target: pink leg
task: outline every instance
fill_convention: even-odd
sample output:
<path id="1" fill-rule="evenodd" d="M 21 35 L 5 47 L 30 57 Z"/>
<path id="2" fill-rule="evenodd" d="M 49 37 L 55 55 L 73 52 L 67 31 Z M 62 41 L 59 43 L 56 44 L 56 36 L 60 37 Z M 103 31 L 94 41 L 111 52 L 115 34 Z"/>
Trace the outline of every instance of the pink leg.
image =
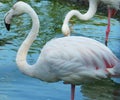
<path id="1" fill-rule="evenodd" d="M 111 10 L 108 6 L 108 23 L 107 27 L 106 32 L 105 44 L 107 47 L 109 33 L 110 31 L 110 22 L 111 14 Z"/>
<path id="2" fill-rule="evenodd" d="M 75 89 L 75 85 L 71 84 L 71 100 L 74 100 Z"/>
<path id="3" fill-rule="evenodd" d="M 108 25 L 106 31 L 106 33 L 105 44 L 107 47 L 109 33 L 110 31 L 110 18 L 116 14 L 118 12 L 116 10 L 112 9 L 110 9 L 109 5 L 108 7 Z"/>

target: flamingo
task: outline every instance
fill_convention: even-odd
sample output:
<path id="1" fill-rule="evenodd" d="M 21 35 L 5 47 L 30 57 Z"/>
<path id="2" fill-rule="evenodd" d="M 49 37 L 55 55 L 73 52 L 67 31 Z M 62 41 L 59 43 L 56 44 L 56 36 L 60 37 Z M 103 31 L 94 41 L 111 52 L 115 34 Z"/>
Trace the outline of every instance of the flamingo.
<path id="1" fill-rule="evenodd" d="M 31 65 L 26 61 L 26 57 L 29 49 L 32 44 L 37 36 L 39 31 L 39 27 L 40 25 L 38 17 L 36 13 L 32 8 L 31 6 L 24 2 L 20 1 L 18 1 L 18 2 L 14 4 L 12 8 L 7 12 L 4 19 L 5 25 L 8 31 L 10 30 L 10 25 L 13 18 L 13 17 L 18 16 L 24 13 L 25 13 L 29 14 L 32 20 L 32 28 L 30 32 L 26 38 L 21 45 L 17 53 L 16 58 L 16 62 L 18 67 L 21 72 L 31 77 L 39 79 L 42 81 L 45 81 L 50 83 L 53 82 L 63 81 L 63 83 L 67 84 L 71 84 L 71 100 L 74 100 L 75 89 L 75 85 L 79 85 L 86 82 L 95 80 L 109 77 L 110 76 L 120 75 L 120 60 L 114 55 L 110 49 L 103 44 L 93 39 L 88 38 L 79 36 L 80 37 L 74 36 L 73 36 L 57 38 L 51 40 L 44 45 L 38 58 L 36 62 L 37 63 L 35 63 Z"/>
<path id="2" fill-rule="evenodd" d="M 115 11 L 120 9 L 120 0 L 89 0 L 89 10 L 86 12 L 88 13 L 82 14 L 77 10 L 72 10 L 69 12 L 68 13 L 65 18 L 62 28 L 62 31 L 65 36 L 71 35 L 70 34 L 70 30 L 68 24 L 68 23 L 72 16 L 74 16 L 74 15 L 78 17 L 79 19 L 84 20 L 88 20 L 92 18 L 95 14 L 97 9 L 98 3 L 100 1 L 101 1 L 106 4 L 108 5 L 108 23 L 106 31 L 105 45 L 107 46 L 108 40 L 110 29 L 110 18 L 114 15 L 115 15 L 117 11 Z M 117 10 L 114 10 L 115 8 Z M 112 9 L 113 7 L 114 9 Z"/>
<path id="3" fill-rule="evenodd" d="M 106 35 L 105 44 L 107 46 L 109 34 L 110 32 L 110 18 L 116 14 L 117 10 L 120 10 L 120 0 L 101 0 L 102 2 L 108 5 L 108 23 L 106 31 Z"/>

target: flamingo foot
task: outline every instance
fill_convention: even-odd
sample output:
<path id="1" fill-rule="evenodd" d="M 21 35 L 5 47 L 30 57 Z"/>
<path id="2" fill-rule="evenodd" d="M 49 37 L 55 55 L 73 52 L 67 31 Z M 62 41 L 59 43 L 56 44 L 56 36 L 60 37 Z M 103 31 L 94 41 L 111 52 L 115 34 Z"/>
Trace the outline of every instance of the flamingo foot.
<path id="1" fill-rule="evenodd" d="M 108 42 L 109 41 L 105 40 L 105 45 L 108 46 Z"/>
<path id="2" fill-rule="evenodd" d="M 109 22 L 106 30 L 106 34 L 105 43 L 106 47 L 108 43 L 108 38 L 110 31 L 110 24 Z"/>

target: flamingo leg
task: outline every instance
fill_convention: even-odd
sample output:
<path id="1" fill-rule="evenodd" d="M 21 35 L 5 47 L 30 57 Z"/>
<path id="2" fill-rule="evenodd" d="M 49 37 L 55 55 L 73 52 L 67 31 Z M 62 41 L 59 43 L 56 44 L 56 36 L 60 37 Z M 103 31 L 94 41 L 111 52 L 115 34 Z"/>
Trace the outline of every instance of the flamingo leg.
<path id="1" fill-rule="evenodd" d="M 108 8 L 108 23 L 106 31 L 106 33 L 105 44 L 107 47 L 109 33 L 110 31 L 110 22 L 111 14 L 111 10 L 109 6 Z"/>
<path id="2" fill-rule="evenodd" d="M 108 5 L 108 23 L 107 27 L 106 32 L 105 44 L 107 47 L 109 33 L 110 31 L 110 18 L 116 14 L 118 12 L 114 9 L 111 9 Z"/>
<path id="3" fill-rule="evenodd" d="M 71 84 L 71 100 L 74 100 L 75 90 L 75 85 Z"/>

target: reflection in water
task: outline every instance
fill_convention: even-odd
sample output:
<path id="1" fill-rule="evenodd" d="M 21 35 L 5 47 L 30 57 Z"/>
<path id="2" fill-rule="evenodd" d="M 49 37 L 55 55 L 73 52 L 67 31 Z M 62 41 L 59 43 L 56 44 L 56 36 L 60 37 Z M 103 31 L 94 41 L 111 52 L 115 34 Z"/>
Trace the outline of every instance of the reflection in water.
<path id="1" fill-rule="evenodd" d="M 16 0 L 13 0 L 13 2 L 8 2 L 4 0 L 2 0 L 4 5 L 5 6 L 0 6 L 0 100 L 55 100 L 69 100 L 70 92 L 70 87 L 69 85 L 65 85 L 61 82 L 50 84 L 42 82 L 39 80 L 31 78 L 22 74 L 18 69 L 15 62 L 16 53 L 23 40 L 24 40 L 27 34 L 24 33 L 29 33 L 29 31 L 31 27 L 31 20 L 29 16 L 28 15 L 24 15 L 13 20 L 13 23 L 11 27 L 11 31 L 9 33 L 5 28 L 3 18 L 4 18 L 4 14 L 10 9 L 12 5 Z M 39 54 L 41 49 L 46 42 L 51 39 L 57 37 L 62 37 L 61 30 L 61 26 L 65 15 L 69 10 L 74 9 L 80 9 L 80 7 L 75 5 L 76 4 L 71 4 L 67 2 L 62 3 L 54 0 L 40 0 L 42 1 L 36 0 L 30 0 L 25 1 L 28 2 L 34 8 L 38 15 L 41 23 L 40 32 L 38 37 L 30 49 L 27 59 L 30 64 L 33 64 L 36 60 Z M 76 96 L 75 100 L 119 100 L 120 94 L 120 89 L 119 85 L 114 82 L 110 80 L 102 80 L 95 82 L 92 84 L 86 84 L 81 86 L 81 88 L 77 87 Z M 96 15 L 95 17 L 90 20 L 85 22 L 83 21 L 77 20 L 77 18 L 72 18 L 71 22 L 73 25 L 72 35 L 85 36 L 96 39 L 97 40 L 103 43 L 104 43 L 105 32 L 107 23 L 107 18 L 101 15 L 101 16 Z M 120 22 L 115 19 L 112 19 L 111 22 L 112 22 L 110 35 L 109 39 L 109 43 L 108 45 L 111 50 L 120 58 L 120 37 L 119 33 L 120 29 Z M 120 82 L 118 78 L 117 80 L 119 82 Z M 83 9 L 81 8 L 83 13 Z"/>
<path id="2" fill-rule="evenodd" d="M 117 91 L 120 91 L 120 85 L 115 83 L 111 80 L 106 79 L 104 80 L 98 80 L 91 84 L 89 83 L 82 86 L 82 92 L 84 95 L 85 96 L 89 98 L 91 99 L 89 100 L 119 100 L 120 98 L 120 93 Z"/>

